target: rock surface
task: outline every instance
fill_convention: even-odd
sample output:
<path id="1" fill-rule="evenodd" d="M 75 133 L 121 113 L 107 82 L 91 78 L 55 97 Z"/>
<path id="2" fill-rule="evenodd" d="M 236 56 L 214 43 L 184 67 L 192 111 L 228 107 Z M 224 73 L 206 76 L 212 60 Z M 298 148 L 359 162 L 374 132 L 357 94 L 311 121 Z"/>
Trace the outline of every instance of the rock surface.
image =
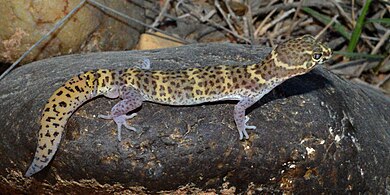
<path id="1" fill-rule="evenodd" d="M 125 23 L 105 13 L 88 3 L 85 3 L 61 28 L 56 31 L 55 35 L 42 43 L 27 56 L 23 62 L 29 62 L 54 56 L 84 52 L 99 51 L 126 50 L 133 48 L 137 43 L 140 34 L 143 30 L 143 27 L 133 22 Z M 0 20 L 0 62 L 7 63 L 12 63 L 17 59 L 44 35 L 52 29 L 57 22 L 63 18 L 77 6 L 81 2 L 77 0 L 59 0 L 23 1 L 1 0 L 0 12 L 3 14 Z M 138 20 L 145 22 L 144 9 L 129 1 L 123 0 L 116 1 L 104 0 L 99 0 L 98 2 Z"/>
<path id="2" fill-rule="evenodd" d="M 113 122 L 96 118 L 97 114 L 107 114 L 118 99 L 97 98 L 86 103 L 73 114 L 65 128 L 66 132 L 56 156 L 47 168 L 30 178 L 23 176 L 33 157 L 37 142 L 38 123 L 43 106 L 53 91 L 74 75 L 90 69 L 103 68 L 122 68 L 141 65 L 142 58 L 150 59 L 153 69 L 172 69 L 222 64 L 249 64 L 257 62 L 269 52 L 269 48 L 226 44 L 201 44 L 166 49 L 146 51 L 112 52 L 57 57 L 32 63 L 17 69 L 0 82 L 0 189 L 3 193 L 50 193 L 62 192 L 85 193 L 109 193 L 118 192 L 127 193 L 159 192 L 188 192 L 193 193 L 203 191 L 224 193 L 265 192 L 273 193 L 288 192 L 302 193 L 315 192 L 337 193 L 356 192 L 367 192 L 384 194 L 390 192 L 390 99 L 376 92 L 346 81 L 319 66 L 308 74 L 290 79 L 278 87 L 247 111 L 251 119 L 248 124 L 258 126 L 256 130 L 248 131 L 250 139 L 246 141 L 239 141 L 232 114 L 234 102 L 210 103 L 198 106 L 174 107 L 146 102 L 138 111 L 138 116 L 129 121 L 139 132 L 122 131 L 122 142 L 117 141 L 116 126 Z"/>

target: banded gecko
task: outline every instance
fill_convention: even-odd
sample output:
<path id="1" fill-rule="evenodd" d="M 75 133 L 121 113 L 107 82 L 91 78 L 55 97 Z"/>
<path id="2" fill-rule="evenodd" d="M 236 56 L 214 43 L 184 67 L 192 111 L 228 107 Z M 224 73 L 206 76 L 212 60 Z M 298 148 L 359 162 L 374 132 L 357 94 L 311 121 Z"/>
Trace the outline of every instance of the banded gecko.
<path id="1" fill-rule="evenodd" d="M 133 118 L 136 114 L 126 115 L 128 113 L 141 106 L 144 101 L 173 105 L 194 105 L 209 102 L 228 100 L 234 100 L 238 101 L 234 108 L 234 118 L 239 134 L 239 139 L 249 139 L 246 129 L 253 129 L 257 127 L 245 125 L 249 118 L 245 116 L 245 110 L 259 100 L 274 88 L 289 78 L 307 73 L 317 65 L 322 63 L 331 57 L 332 50 L 309 35 L 305 35 L 301 37 L 289 40 L 279 45 L 261 62 L 251 65 L 240 66 L 236 65 L 229 66 L 223 65 L 167 71 L 130 68 L 123 70 L 116 70 L 100 69 L 86 72 L 72 78 L 53 93 L 44 108 L 41 119 L 41 125 L 38 137 L 38 144 L 33 161 L 25 175 L 30 176 L 38 172 L 48 165 L 57 150 L 63 134 L 65 124 L 74 111 L 86 101 L 101 95 L 111 98 L 121 98 L 122 100 L 113 107 L 109 115 L 98 115 L 101 118 L 114 120 L 117 125 L 118 139 L 121 140 L 121 126 L 132 130 L 136 129 L 127 124 L 125 120 Z"/>

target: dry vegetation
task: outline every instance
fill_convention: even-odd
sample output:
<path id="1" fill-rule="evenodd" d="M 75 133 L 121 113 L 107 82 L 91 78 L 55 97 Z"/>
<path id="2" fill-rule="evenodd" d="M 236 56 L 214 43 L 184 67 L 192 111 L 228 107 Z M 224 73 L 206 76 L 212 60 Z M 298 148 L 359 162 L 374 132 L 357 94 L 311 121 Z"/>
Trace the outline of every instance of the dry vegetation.
<path id="1" fill-rule="evenodd" d="M 148 33 L 157 31 L 174 38 L 185 44 L 194 43 L 202 43 L 226 41 L 234 43 L 264 45 L 273 46 L 286 39 L 306 34 L 314 35 L 334 49 L 335 53 L 331 61 L 326 64 L 331 71 L 360 84 L 363 84 L 381 91 L 388 95 L 390 94 L 390 43 L 389 39 L 390 31 L 390 1 L 386 0 L 379 1 L 365 0 L 352 1 L 342 0 L 264 0 L 133 0 L 129 1 L 145 9 L 147 19 L 146 23 L 142 22 L 113 10 L 94 0 L 86 0 L 86 2 L 124 22 L 135 22 L 143 25 Z"/>
<path id="2" fill-rule="evenodd" d="M 250 44 L 264 44 L 272 46 L 288 38 L 310 33 L 325 42 L 336 51 L 332 59 L 327 65 L 329 69 L 336 73 L 361 84 L 365 84 L 389 94 L 390 90 L 390 64 L 389 57 L 390 43 L 389 39 L 390 31 L 390 1 L 357 1 L 337 0 L 321 1 L 323 0 L 298 1 L 286 0 L 282 1 L 272 0 L 261 1 L 257 0 L 166 0 L 154 1 L 132 0 L 147 10 L 149 29 L 156 28 L 174 37 L 178 37 L 185 43 L 228 41 L 233 43 Z"/>

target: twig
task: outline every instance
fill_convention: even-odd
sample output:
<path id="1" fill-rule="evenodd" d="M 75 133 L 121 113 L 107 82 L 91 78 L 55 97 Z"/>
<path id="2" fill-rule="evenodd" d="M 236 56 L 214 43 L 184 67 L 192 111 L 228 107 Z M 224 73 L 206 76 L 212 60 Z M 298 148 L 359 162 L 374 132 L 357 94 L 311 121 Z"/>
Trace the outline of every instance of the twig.
<path id="1" fill-rule="evenodd" d="M 390 30 L 387 30 L 383 36 L 381 37 L 379 41 L 374 48 L 371 53 L 372 54 L 376 54 L 380 48 L 385 42 L 389 40 L 390 32 Z"/>
<path id="2" fill-rule="evenodd" d="M 166 11 L 168 8 L 170 4 L 170 0 L 165 0 L 164 4 L 159 14 L 155 19 L 151 26 L 154 27 L 158 26 L 159 22 L 161 21 L 164 16 L 164 13 L 166 13 Z M 149 31 L 150 33 L 152 29 L 149 29 Z"/>
<path id="3" fill-rule="evenodd" d="M 246 19 L 246 23 L 244 19 L 244 22 L 247 24 L 249 33 L 249 37 L 251 41 L 251 44 L 254 45 L 255 43 L 254 27 L 252 19 L 253 18 L 252 13 L 252 9 L 250 5 L 249 4 L 249 0 L 247 0 L 245 1 L 245 5 L 246 5 L 248 9 L 244 17 L 242 18 Z"/>
<path id="4" fill-rule="evenodd" d="M 157 28 L 151 26 L 143 22 L 136 19 L 130 17 L 124 14 L 106 6 L 93 0 L 87 0 L 88 3 L 97 7 L 101 10 L 108 14 L 112 15 L 114 14 L 119 16 L 125 19 L 130 20 L 141 25 L 154 30 L 161 33 L 171 37 L 173 37 L 173 39 L 171 39 L 167 37 L 165 39 L 171 40 L 172 41 L 179 42 L 187 44 L 190 43 L 190 42 L 180 37 L 176 36 L 173 35 Z"/>
<path id="5" fill-rule="evenodd" d="M 237 38 L 241 39 L 247 42 L 248 43 L 252 42 L 248 39 L 242 36 L 241 36 L 234 32 L 224 27 L 223 26 L 216 23 L 211 20 L 207 20 L 207 21 L 209 24 L 221 29 L 226 31 L 228 32 Z"/>
<path id="6" fill-rule="evenodd" d="M 390 74 L 388 74 L 384 79 L 374 86 L 380 88 L 380 86 L 384 84 L 386 81 L 390 79 Z"/>
<path id="7" fill-rule="evenodd" d="M 222 15 L 225 21 L 228 25 L 231 31 L 232 31 L 237 34 L 238 34 L 236 30 L 235 30 L 233 26 L 230 22 L 229 18 L 228 18 L 223 10 L 220 5 L 218 0 L 215 0 L 214 3 L 217 8 Z"/>
<path id="8" fill-rule="evenodd" d="M 278 23 L 282 20 L 286 18 L 289 15 L 295 11 L 294 7 L 293 9 L 290 10 L 284 13 L 279 17 L 271 21 L 271 23 L 269 23 L 263 27 L 261 31 L 257 34 L 260 36 L 264 34 L 268 29 Z"/>
<path id="9" fill-rule="evenodd" d="M 300 12 L 302 5 L 304 1 L 305 0 L 300 0 L 300 2 L 298 6 L 296 11 L 295 12 L 293 17 L 292 22 L 289 27 L 288 33 L 287 34 L 287 38 L 289 38 L 293 29 L 295 25 L 294 26 L 294 21 L 295 21 L 297 17 L 299 12 Z"/>
<path id="10" fill-rule="evenodd" d="M 352 19 L 346 14 L 344 10 L 339 4 L 339 3 L 334 0 L 332 0 L 332 2 L 336 7 L 341 15 L 343 17 L 348 21 L 350 25 L 349 25 L 350 27 L 354 26 Z"/>
<path id="11" fill-rule="evenodd" d="M 297 8 L 300 4 L 300 2 L 295 2 L 293 3 L 286 4 L 282 3 L 278 4 L 267 7 L 261 8 L 257 10 L 253 10 L 253 14 L 254 16 L 268 13 L 272 10 L 274 9 L 281 10 L 288 10 L 292 8 Z M 330 2 L 329 2 L 321 0 L 311 0 L 309 1 L 304 1 L 302 5 L 302 6 L 309 7 L 315 7 L 320 8 L 325 7 L 332 8 L 335 6 Z"/>
<path id="12" fill-rule="evenodd" d="M 246 41 L 248 43 L 250 43 L 250 40 L 242 36 L 241 36 L 234 32 L 217 23 L 212 21 L 211 19 L 207 19 L 207 20 L 203 22 L 205 22 L 210 25 L 223 30 L 231 34 L 237 38 Z M 197 19 L 201 21 L 201 18 L 205 19 L 200 13 L 192 11 L 189 11 L 190 14 Z M 194 10 L 193 8 L 185 4 L 182 4 L 183 7 L 188 10 Z"/>
<path id="13" fill-rule="evenodd" d="M 217 11 L 214 9 L 213 9 L 210 11 L 205 15 L 200 18 L 200 21 L 203 22 L 208 21 Z"/>
<path id="14" fill-rule="evenodd" d="M 55 24 L 55 26 L 38 41 L 32 46 L 17 60 L 0 76 L 0 80 L 1 80 L 18 64 L 35 48 L 43 41 L 48 38 L 51 34 L 57 30 L 77 11 L 85 4 L 86 0 L 83 0 L 71 11 L 63 18 Z"/>
<path id="15" fill-rule="evenodd" d="M 381 37 L 380 41 L 379 41 L 371 52 L 370 54 L 376 54 L 381 46 L 386 42 L 384 41 L 387 41 L 390 35 L 390 30 L 387 30 L 385 34 Z M 365 69 L 368 64 L 366 61 L 359 69 L 356 75 L 356 76 L 360 76 Z"/>
<path id="16" fill-rule="evenodd" d="M 148 1 L 142 0 L 131 0 L 131 2 L 137 5 L 146 9 L 154 12 L 155 13 L 161 13 L 161 11 L 154 8 Z M 178 17 L 176 17 L 166 13 L 162 13 L 162 15 L 166 17 L 176 21 L 180 21 L 180 18 Z M 178 6 L 180 2 L 184 0 L 180 0 L 176 6 Z"/>
<path id="17" fill-rule="evenodd" d="M 275 12 L 277 9 L 272 10 L 270 13 L 267 14 L 267 15 L 262 21 L 255 31 L 255 33 L 254 33 L 256 37 L 259 36 L 259 32 L 263 30 L 262 29 L 265 24 L 269 19 Z"/>
<path id="18" fill-rule="evenodd" d="M 337 19 L 339 15 L 337 15 L 339 14 L 335 15 L 329 23 L 315 36 L 316 41 L 331 25 L 337 20 Z"/>
<path id="19" fill-rule="evenodd" d="M 228 2 L 227 0 L 223 0 L 225 4 L 227 9 L 228 9 L 229 13 L 231 16 L 233 18 L 237 20 L 238 18 L 234 12 L 231 8 L 231 7 Z"/>
<path id="20" fill-rule="evenodd" d="M 327 69 L 332 70 L 343 68 L 344 68 L 352 66 L 356 66 L 359 65 L 365 61 L 365 59 L 358 59 L 360 60 L 348 61 L 343 63 L 339 63 L 331 66 Z"/>

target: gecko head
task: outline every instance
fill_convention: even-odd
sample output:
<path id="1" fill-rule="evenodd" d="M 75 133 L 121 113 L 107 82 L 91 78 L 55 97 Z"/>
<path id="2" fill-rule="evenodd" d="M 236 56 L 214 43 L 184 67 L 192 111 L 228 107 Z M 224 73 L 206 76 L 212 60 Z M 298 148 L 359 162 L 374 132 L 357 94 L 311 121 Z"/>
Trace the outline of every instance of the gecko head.
<path id="1" fill-rule="evenodd" d="M 314 40 L 316 39 L 310 35 L 305 35 L 300 37 L 289 40 L 281 44 L 272 52 L 272 56 L 274 60 L 275 65 L 296 72 L 297 70 L 297 74 L 301 74 L 309 71 L 317 65 L 322 63 L 329 59 L 332 55 L 332 49 L 318 41 Z"/>

